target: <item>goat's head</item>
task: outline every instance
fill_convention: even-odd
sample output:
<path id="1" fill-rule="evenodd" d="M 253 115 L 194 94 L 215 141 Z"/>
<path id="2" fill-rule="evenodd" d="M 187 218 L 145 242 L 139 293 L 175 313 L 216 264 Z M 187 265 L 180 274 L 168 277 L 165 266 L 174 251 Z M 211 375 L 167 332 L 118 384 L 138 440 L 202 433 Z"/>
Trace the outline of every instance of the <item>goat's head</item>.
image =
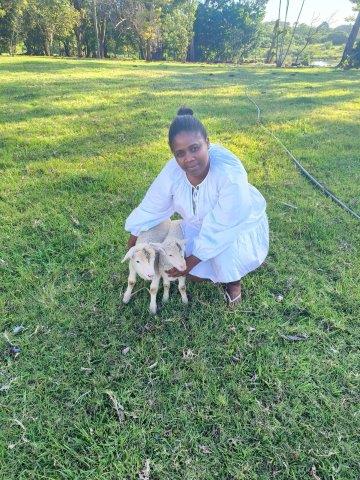
<path id="1" fill-rule="evenodd" d="M 180 271 L 186 270 L 185 251 L 185 246 L 186 240 L 174 239 L 169 239 L 161 243 L 151 243 L 150 245 L 152 246 L 164 256 L 167 262 Z"/>
<path id="2" fill-rule="evenodd" d="M 142 278 L 146 280 L 152 280 L 156 274 L 155 269 L 155 264 L 156 252 L 154 247 L 148 244 L 144 243 L 140 243 L 129 249 L 122 261 L 130 260 L 137 274 Z"/>

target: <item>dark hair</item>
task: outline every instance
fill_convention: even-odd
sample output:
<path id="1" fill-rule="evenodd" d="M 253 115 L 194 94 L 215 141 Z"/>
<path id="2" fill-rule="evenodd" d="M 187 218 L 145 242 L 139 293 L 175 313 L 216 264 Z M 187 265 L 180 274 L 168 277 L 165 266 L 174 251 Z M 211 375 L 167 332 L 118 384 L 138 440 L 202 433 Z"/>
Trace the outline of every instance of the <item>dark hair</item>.
<path id="1" fill-rule="evenodd" d="M 197 132 L 201 134 L 205 140 L 209 137 L 204 126 L 198 119 L 193 116 L 193 110 L 187 107 L 183 106 L 178 110 L 177 115 L 173 120 L 170 126 L 168 135 L 168 139 L 170 147 L 171 147 L 174 139 L 177 134 L 184 131 L 187 132 Z"/>

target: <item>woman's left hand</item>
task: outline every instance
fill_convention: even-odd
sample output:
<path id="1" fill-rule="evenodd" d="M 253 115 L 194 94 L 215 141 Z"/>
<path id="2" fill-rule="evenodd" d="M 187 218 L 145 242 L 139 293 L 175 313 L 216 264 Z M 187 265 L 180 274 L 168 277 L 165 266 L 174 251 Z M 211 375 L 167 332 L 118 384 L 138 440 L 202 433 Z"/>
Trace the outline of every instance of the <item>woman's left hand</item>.
<path id="1" fill-rule="evenodd" d="M 187 267 L 185 271 L 180 271 L 174 267 L 172 269 L 165 271 L 170 277 L 175 278 L 186 276 L 197 264 L 201 262 L 201 260 L 195 256 L 191 255 L 185 259 Z"/>

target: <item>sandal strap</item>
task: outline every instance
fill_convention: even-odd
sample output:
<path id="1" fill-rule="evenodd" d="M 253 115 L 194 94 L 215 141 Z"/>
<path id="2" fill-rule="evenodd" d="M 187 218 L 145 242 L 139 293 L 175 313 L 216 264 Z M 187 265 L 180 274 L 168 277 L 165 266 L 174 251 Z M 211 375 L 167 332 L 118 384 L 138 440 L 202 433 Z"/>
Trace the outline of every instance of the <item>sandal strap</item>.
<path id="1" fill-rule="evenodd" d="M 225 300 L 227 300 L 229 304 L 233 303 L 239 299 L 241 298 L 241 292 L 239 295 L 232 299 L 231 298 L 228 292 L 226 291 L 225 290 L 224 295 Z"/>

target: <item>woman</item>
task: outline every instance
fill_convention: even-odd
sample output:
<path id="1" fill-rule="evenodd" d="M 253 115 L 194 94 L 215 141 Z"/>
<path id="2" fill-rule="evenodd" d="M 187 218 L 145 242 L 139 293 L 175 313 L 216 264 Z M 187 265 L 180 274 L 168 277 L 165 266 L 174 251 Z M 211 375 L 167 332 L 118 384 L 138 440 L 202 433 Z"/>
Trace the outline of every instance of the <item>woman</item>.
<path id="1" fill-rule="evenodd" d="M 126 220 L 125 229 L 131 233 L 128 243 L 128 248 L 132 247 L 141 231 L 146 231 L 172 216 L 176 211 L 183 218 L 182 227 L 186 242 L 186 270 L 181 272 L 174 268 L 167 272 L 174 277 L 186 275 L 193 281 L 208 280 L 225 284 L 225 295 L 229 305 L 234 306 L 241 301 L 241 278 L 261 265 L 268 254 L 269 234 L 265 200 L 258 190 L 248 183 L 246 171 L 237 157 L 222 146 L 211 144 L 203 124 L 193 116 L 192 109 L 180 108 L 169 129 L 169 145 L 174 157 L 165 166 L 150 187 L 141 203 Z"/>

